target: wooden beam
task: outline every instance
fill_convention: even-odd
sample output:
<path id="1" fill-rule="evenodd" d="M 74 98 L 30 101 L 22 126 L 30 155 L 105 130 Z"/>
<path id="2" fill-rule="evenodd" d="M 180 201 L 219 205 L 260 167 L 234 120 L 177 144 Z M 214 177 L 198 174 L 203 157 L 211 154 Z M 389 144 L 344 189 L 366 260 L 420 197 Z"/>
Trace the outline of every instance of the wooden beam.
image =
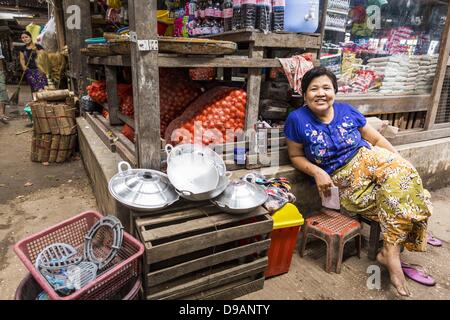
<path id="1" fill-rule="evenodd" d="M 328 0 L 323 0 L 325 1 L 322 1 L 323 8 L 322 9 L 322 14 L 320 20 L 320 31 L 321 39 L 324 39 L 324 34 L 326 19 L 328 8 Z M 320 51 L 322 48 L 322 42 L 321 40 L 320 47 Z"/>
<path id="2" fill-rule="evenodd" d="M 349 103 L 365 115 L 371 115 L 391 113 L 411 112 L 426 111 L 428 106 L 431 102 L 431 95 L 399 95 L 395 96 L 383 95 L 366 95 L 362 94 L 360 95 L 339 95 L 336 97 L 336 101 Z"/>
<path id="3" fill-rule="evenodd" d="M 431 92 L 432 99 L 432 103 L 428 105 L 428 110 L 427 115 L 425 121 L 425 130 L 428 130 L 432 128 L 435 122 L 437 113 L 439 106 L 439 102 L 444 80 L 447 67 L 447 63 L 450 51 L 450 4 L 448 4 L 447 17 L 443 34 L 442 32 L 437 69 L 436 67 L 437 73 L 434 79 L 432 93 Z"/>
<path id="4" fill-rule="evenodd" d="M 68 20 L 72 13 L 67 11 L 67 7 L 74 5 L 80 9 L 81 29 L 72 29 L 66 28 L 66 34 L 67 44 L 70 49 L 69 52 L 69 63 L 72 73 L 75 77 L 77 87 L 75 91 L 79 94 L 85 94 L 87 85 L 89 84 L 88 78 L 94 78 L 90 75 L 90 71 L 86 56 L 81 55 L 80 50 L 85 47 L 85 39 L 92 37 L 90 3 L 89 1 L 67 0 L 63 0 L 63 7 L 64 21 Z"/>
<path id="5" fill-rule="evenodd" d="M 123 123 L 118 117 L 119 111 L 119 99 L 117 89 L 117 72 L 116 67 L 110 66 L 105 66 L 106 86 L 108 104 L 109 118 L 111 125 L 118 125 Z"/>
<path id="6" fill-rule="evenodd" d="M 54 1 L 54 12 L 56 27 L 58 46 L 58 51 L 62 51 L 65 45 L 65 37 L 63 13 L 62 6 L 62 2 L 60 1 Z"/>
<path id="7" fill-rule="evenodd" d="M 228 56 L 219 58 L 215 57 L 176 56 L 172 56 L 161 54 L 158 60 L 158 65 L 161 67 L 209 67 L 248 68 L 261 68 L 282 67 L 279 61 L 275 59 L 253 58 L 253 59 L 245 57 L 233 56 Z"/>
<path id="8" fill-rule="evenodd" d="M 99 57 L 90 57 L 88 58 L 88 62 L 89 64 L 98 65 L 121 66 L 131 66 L 131 60 L 130 56 L 116 55 L 115 56 Z"/>
<path id="9" fill-rule="evenodd" d="M 135 126 L 137 158 L 139 167 L 159 170 L 161 163 L 160 128 L 159 79 L 158 56 L 158 51 L 154 50 L 148 51 L 140 51 L 137 44 L 133 42 L 131 48 L 131 58 L 133 69 L 133 94 L 135 110 Z M 130 31 L 136 32 L 137 40 L 157 40 L 157 22 L 156 17 L 157 5 L 156 1 L 149 0 L 129 1 L 130 27 Z"/>
<path id="10" fill-rule="evenodd" d="M 435 129 L 426 130 L 420 129 L 412 129 L 398 134 L 394 137 L 390 138 L 386 138 L 394 145 L 399 145 L 418 142 L 430 140 L 443 138 L 450 137 L 450 127 L 445 128 Z"/>

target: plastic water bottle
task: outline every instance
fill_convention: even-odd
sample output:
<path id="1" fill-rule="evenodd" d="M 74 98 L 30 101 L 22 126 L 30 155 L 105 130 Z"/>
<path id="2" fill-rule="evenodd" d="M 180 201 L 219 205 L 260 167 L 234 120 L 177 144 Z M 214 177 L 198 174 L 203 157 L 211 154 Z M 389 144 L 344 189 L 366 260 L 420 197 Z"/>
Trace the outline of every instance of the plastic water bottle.
<path id="1" fill-rule="evenodd" d="M 232 26 L 232 30 L 237 30 L 241 29 L 241 6 L 241 0 L 233 0 L 233 11 Z"/>
<path id="2" fill-rule="evenodd" d="M 262 31 L 271 31 L 271 21 L 272 1 L 270 0 L 257 0 L 257 7 L 256 24 L 256 28 Z"/>
<path id="3" fill-rule="evenodd" d="M 233 4 L 232 0 L 224 0 L 223 7 L 223 17 L 224 31 L 231 31 L 233 27 Z"/>
<path id="4" fill-rule="evenodd" d="M 241 0 L 241 27 L 245 29 L 245 28 L 254 29 L 256 25 L 256 0 Z"/>
<path id="5" fill-rule="evenodd" d="M 285 0 L 272 0 L 273 14 L 273 30 L 276 31 L 284 31 L 285 10 Z"/>

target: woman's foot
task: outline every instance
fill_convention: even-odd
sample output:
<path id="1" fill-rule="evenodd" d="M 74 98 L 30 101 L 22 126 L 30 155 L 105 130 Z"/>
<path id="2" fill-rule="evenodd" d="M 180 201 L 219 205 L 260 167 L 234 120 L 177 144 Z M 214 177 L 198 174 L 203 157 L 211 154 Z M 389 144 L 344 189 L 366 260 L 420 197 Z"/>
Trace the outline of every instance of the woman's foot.
<path id="1" fill-rule="evenodd" d="M 396 246 L 392 246 L 388 245 L 386 248 L 386 246 L 378 253 L 377 257 L 377 261 L 388 269 L 390 276 L 391 283 L 393 284 L 399 294 L 403 296 L 411 296 L 410 292 L 407 287 L 405 277 L 401 266 L 400 257 L 400 248 Z"/>

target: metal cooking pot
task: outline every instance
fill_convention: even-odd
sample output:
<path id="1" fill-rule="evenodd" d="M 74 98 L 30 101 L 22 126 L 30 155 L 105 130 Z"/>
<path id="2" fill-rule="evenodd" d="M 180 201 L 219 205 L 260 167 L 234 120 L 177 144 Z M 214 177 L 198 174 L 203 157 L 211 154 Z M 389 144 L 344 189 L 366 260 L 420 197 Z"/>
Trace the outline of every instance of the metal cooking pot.
<path id="1" fill-rule="evenodd" d="M 201 194 L 213 191 L 218 187 L 220 177 L 225 174 L 225 165 L 222 160 L 215 152 L 208 148 L 198 145 L 181 145 L 174 147 L 171 145 L 166 145 L 165 149 L 167 154 L 167 172 L 169 180 L 179 192 L 186 195 L 191 194 Z M 218 156 L 222 162 L 217 163 Z"/>
<path id="2" fill-rule="evenodd" d="M 194 194 L 186 191 L 182 192 L 183 191 L 176 190 L 179 194 L 182 197 L 189 200 L 194 201 L 203 201 L 212 199 L 218 196 L 225 190 L 228 185 L 230 181 L 229 180 L 232 174 L 231 172 L 226 172 L 225 175 L 221 176 L 217 188 L 212 191 L 198 194 Z"/>
<path id="3" fill-rule="evenodd" d="M 266 202 L 268 198 L 268 195 L 262 187 L 254 183 L 256 179 L 255 174 L 247 174 L 242 180 L 230 182 L 229 184 L 223 193 L 211 201 L 215 205 L 224 211 L 233 214 L 241 214 L 251 212 Z M 250 177 L 252 182 L 246 181 Z"/>
<path id="4" fill-rule="evenodd" d="M 132 169 L 129 163 L 123 161 L 118 164 L 118 173 L 110 179 L 108 187 L 111 194 L 115 199 L 124 205 L 136 211 L 153 211 L 162 209 L 172 204 L 178 200 L 179 196 L 175 189 L 170 183 L 166 174 L 158 171 L 146 169 Z M 122 165 L 126 165 L 126 170 L 122 170 Z"/>

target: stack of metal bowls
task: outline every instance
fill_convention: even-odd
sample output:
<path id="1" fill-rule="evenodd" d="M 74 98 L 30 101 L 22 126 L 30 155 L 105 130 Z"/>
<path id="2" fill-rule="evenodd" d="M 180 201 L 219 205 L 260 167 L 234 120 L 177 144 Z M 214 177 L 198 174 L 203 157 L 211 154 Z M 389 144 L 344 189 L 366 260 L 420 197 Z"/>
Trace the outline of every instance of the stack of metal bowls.
<path id="1" fill-rule="evenodd" d="M 226 172 L 226 167 L 222 158 L 215 152 L 211 149 L 205 146 L 194 144 L 182 144 L 175 147 L 167 144 L 165 148 L 167 156 L 167 174 L 170 181 L 179 195 L 184 198 L 193 201 L 201 201 L 213 199 L 222 193 L 228 185 L 231 173 Z"/>

